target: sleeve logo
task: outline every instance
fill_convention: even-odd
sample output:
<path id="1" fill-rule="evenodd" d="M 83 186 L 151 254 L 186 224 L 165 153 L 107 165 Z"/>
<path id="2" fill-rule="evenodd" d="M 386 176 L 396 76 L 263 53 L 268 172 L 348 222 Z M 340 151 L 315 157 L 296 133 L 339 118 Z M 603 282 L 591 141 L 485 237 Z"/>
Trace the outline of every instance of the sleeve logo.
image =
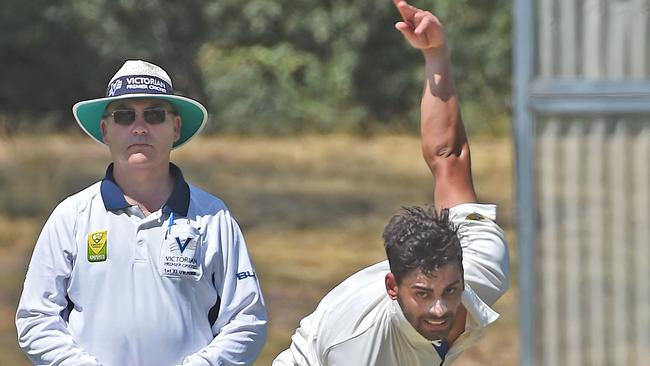
<path id="1" fill-rule="evenodd" d="M 107 257 L 107 230 L 97 231 L 93 232 L 88 235 L 88 242 L 87 256 L 89 262 L 99 262 L 106 261 Z"/>
<path id="2" fill-rule="evenodd" d="M 466 216 L 466 220 L 481 221 L 488 221 L 489 219 L 482 215 L 478 213 L 471 213 Z"/>
<path id="3" fill-rule="evenodd" d="M 249 271 L 242 271 L 244 272 L 240 272 L 236 273 L 236 278 L 237 276 L 238 280 L 242 280 L 248 278 L 255 278 L 256 276 L 255 272 Z"/>

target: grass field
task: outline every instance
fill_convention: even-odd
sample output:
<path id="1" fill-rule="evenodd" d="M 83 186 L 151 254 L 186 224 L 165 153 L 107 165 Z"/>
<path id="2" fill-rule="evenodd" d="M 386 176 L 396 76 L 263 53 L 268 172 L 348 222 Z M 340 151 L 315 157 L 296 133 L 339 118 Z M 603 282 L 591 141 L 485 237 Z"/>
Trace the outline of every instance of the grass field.
<path id="1" fill-rule="evenodd" d="M 420 155 L 418 138 L 406 136 L 362 138 L 337 135 L 284 138 L 200 138 L 174 152 L 172 160 L 180 165 L 189 181 L 221 197 L 230 207 L 243 229 L 261 281 L 270 314 L 270 332 L 268 341 L 256 365 L 269 365 L 274 356 L 288 346 L 290 337 L 301 318 L 310 312 L 325 293 L 348 275 L 384 258 L 380 234 L 388 218 L 402 206 L 429 203 L 432 197 L 432 179 Z M 27 263 L 40 228 L 54 206 L 65 197 L 100 179 L 109 160 L 108 151 L 103 147 L 82 136 L 55 136 L 44 138 L 18 137 L 0 140 L 0 355 L 0 365 L 28 365 L 17 345 L 13 319 Z M 516 241 L 514 230 L 512 148 L 510 139 L 471 139 L 474 178 L 480 201 L 499 204 L 498 221 L 506 231 L 511 252 L 511 273 L 516 275 Z M 518 358 L 516 280 L 513 275 L 510 291 L 495 305 L 502 317 L 480 342 L 459 358 L 458 365 L 516 366 Z"/>

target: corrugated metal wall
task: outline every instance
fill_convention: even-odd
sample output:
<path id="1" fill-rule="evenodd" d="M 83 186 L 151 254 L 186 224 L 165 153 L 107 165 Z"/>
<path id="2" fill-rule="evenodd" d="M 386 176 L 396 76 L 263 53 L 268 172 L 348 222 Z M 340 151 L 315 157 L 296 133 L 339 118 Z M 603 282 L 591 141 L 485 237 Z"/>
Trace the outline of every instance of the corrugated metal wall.
<path id="1" fill-rule="evenodd" d="M 516 108 L 515 133 L 517 140 L 520 242 L 520 276 L 522 331 L 522 365 L 650 365 L 650 4 L 650 0 L 517 0 L 515 16 L 516 32 L 521 32 L 515 39 L 515 96 Z"/>
<path id="2" fill-rule="evenodd" d="M 650 1 L 645 0 L 540 0 L 537 3 L 537 77 L 545 78 L 615 80 L 648 79 L 650 75 L 650 50 L 648 46 L 649 18 Z"/>
<path id="3" fill-rule="evenodd" d="M 647 116 L 615 116 L 606 118 L 561 118 L 547 117 L 538 119 L 537 158 L 539 229 L 536 255 L 539 304 L 537 321 L 539 365 L 648 365 L 650 360 L 650 121 Z"/>

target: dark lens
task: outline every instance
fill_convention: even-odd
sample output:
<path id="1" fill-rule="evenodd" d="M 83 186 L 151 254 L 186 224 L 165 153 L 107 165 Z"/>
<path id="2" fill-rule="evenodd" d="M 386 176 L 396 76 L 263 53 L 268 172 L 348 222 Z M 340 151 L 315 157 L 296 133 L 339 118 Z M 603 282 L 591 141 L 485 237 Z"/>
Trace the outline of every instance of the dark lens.
<path id="1" fill-rule="evenodd" d="M 131 110 L 117 110 L 113 112 L 112 113 L 112 117 L 113 115 L 114 122 L 120 125 L 128 125 L 135 121 L 135 111 Z"/>
<path id="2" fill-rule="evenodd" d="M 150 110 L 145 110 L 143 113 L 145 121 L 150 124 L 159 124 L 164 122 L 166 118 L 166 111 L 163 109 L 148 109 Z"/>

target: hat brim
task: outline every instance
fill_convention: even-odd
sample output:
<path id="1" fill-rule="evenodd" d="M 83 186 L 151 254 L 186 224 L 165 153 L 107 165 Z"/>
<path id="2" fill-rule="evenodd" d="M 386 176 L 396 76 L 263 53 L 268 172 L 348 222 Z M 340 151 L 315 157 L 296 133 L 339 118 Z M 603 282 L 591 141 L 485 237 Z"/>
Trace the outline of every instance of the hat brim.
<path id="1" fill-rule="evenodd" d="M 108 104 L 118 100 L 138 98 L 155 99 L 161 99 L 170 103 L 178 113 L 182 120 L 180 135 L 179 139 L 172 145 L 174 149 L 184 144 L 203 129 L 207 120 L 208 113 L 204 106 L 198 102 L 182 96 L 161 94 L 126 94 L 121 96 L 101 98 L 77 102 L 73 107 L 73 114 L 77 122 L 84 131 L 92 138 L 98 142 L 104 144 L 100 124 Z"/>

